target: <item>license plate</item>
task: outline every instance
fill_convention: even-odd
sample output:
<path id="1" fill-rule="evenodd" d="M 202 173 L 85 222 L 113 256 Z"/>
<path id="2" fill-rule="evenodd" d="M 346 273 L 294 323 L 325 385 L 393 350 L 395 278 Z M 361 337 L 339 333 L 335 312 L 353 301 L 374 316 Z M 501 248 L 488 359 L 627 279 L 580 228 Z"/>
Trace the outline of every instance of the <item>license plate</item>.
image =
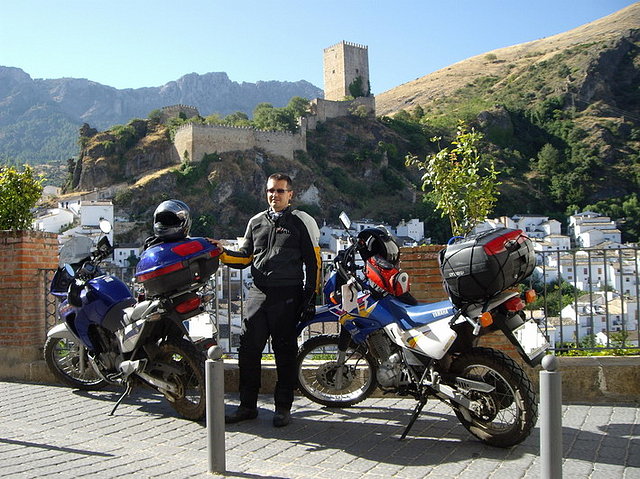
<path id="1" fill-rule="evenodd" d="M 529 319 L 523 324 L 517 327 L 512 333 L 520 345 L 527 356 L 532 360 L 548 349 L 550 345 L 543 333 L 541 331 L 537 324 L 533 319 Z"/>

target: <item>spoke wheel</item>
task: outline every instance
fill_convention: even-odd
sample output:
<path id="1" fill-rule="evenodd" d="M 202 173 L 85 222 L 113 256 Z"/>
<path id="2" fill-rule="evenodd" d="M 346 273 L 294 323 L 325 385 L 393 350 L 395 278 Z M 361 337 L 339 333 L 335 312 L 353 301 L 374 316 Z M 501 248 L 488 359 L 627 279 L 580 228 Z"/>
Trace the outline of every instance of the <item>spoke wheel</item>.
<path id="1" fill-rule="evenodd" d="M 88 390 L 95 390 L 104 388 L 108 384 L 95 370 L 91 364 L 86 349 L 77 342 L 67 338 L 50 337 L 45 341 L 44 352 L 44 358 L 47 365 L 56 378 L 65 384 L 79 389 Z"/>
<path id="2" fill-rule="evenodd" d="M 321 335 L 312 338 L 305 342 L 300 349 L 297 360 L 298 382 L 300 391 L 309 399 L 320 404 L 333 407 L 347 407 L 360 402 L 370 396 L 377 386 L 376 377 L 376 361 L 368 352 L 363 352 L 350 346 L 346 352 L 346 361 L 339 365 L 338 348 L 339 335 Z"/>
<path id="3" fill-rule="evenodd" d="M 523 369 L 514 361 L 502 352 L 486 348 L 476 348 L 456 359 L 451 369 L 456 375 L 476 381 L 480 381 L 494 387 L 493 391 L 488 393 L 471 391 L 467 394 L 468 398 L 475 402 L 475 408 L 468 409 L 453 402 L 453 408 L 459 420 L 474 436 L 491 445 L 501 447 L 510 447 L 521 442 L 529 435 L 537 420 L 537 403 L 532 384 Z"/>
<path id="4" fill-rule="evenodd" d="M 177 340 L 173 339 L 161 344 L 159 353 L 154 360 L 155 366 L 148 373 L 161 377 L 164 380 L 173 384 L 178 392 L 172 393 L 165 393 L 172 407 L 184 418 L 194 420 L 200 420 L 204 418 L 206 410 L 206 390 L 204 370 L 204 356 L 197 351 L 193 344 L 183 339 Z"/>

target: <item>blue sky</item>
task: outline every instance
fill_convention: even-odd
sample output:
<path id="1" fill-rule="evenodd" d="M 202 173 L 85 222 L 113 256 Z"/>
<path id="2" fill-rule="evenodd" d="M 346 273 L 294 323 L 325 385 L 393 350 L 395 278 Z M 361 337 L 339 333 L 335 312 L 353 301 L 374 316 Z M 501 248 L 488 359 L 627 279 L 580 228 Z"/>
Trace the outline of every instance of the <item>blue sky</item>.
<path id="1" fill-rule="evenodd" d="M 160 86 L 189 73 L 227 72 L 231 80 L 239 82 L 307 80 L 322 89 L 322 50 L 343 40 L 368 45 L 372 93 L 377 94 L 464 59 L 495 49 L 554 35 L 603 17 L 634 3 L 626 0 L 325 0 L 312 2 L 303 0 L 242 0 L 230 1 L 208 0 L 111 0 L 13 0 L 2 3 L 0 11 L 0 65 L 21 68 L 33 78 L 84 78 L 121 89 Z"/>

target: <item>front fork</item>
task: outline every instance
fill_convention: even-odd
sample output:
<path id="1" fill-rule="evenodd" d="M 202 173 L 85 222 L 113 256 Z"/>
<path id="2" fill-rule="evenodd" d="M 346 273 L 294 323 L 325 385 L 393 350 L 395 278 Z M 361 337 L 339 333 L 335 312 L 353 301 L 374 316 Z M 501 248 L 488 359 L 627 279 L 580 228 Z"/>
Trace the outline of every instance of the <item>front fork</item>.
<path id="1" fill-rule="evenodd" d="M 346 352 L 348 348 L 351 341 L 351 335 L 345 328 L 341 327 L 340 332 L 338 343 L 337 360 L 337 364 L 335 381 L 337 389 L 342 389 L 343 387 L 344 370 L 347 366 L 346 365 L 347 356 Z"/>

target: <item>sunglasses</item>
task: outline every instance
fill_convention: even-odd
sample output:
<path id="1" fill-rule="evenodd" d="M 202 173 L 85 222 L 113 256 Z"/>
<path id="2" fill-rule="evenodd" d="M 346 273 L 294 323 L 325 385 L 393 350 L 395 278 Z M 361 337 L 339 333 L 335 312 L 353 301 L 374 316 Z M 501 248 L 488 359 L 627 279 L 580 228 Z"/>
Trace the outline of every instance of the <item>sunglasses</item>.
<path id="1" fill-rule="evenodd" d="M 292 191 L 288 189 L 281 189 L 271 188 L 266 190 L 268 194 L 269 193 L 272 194 L 277 192 L 279 194 L 283 194 L 286 192 Z"/>

